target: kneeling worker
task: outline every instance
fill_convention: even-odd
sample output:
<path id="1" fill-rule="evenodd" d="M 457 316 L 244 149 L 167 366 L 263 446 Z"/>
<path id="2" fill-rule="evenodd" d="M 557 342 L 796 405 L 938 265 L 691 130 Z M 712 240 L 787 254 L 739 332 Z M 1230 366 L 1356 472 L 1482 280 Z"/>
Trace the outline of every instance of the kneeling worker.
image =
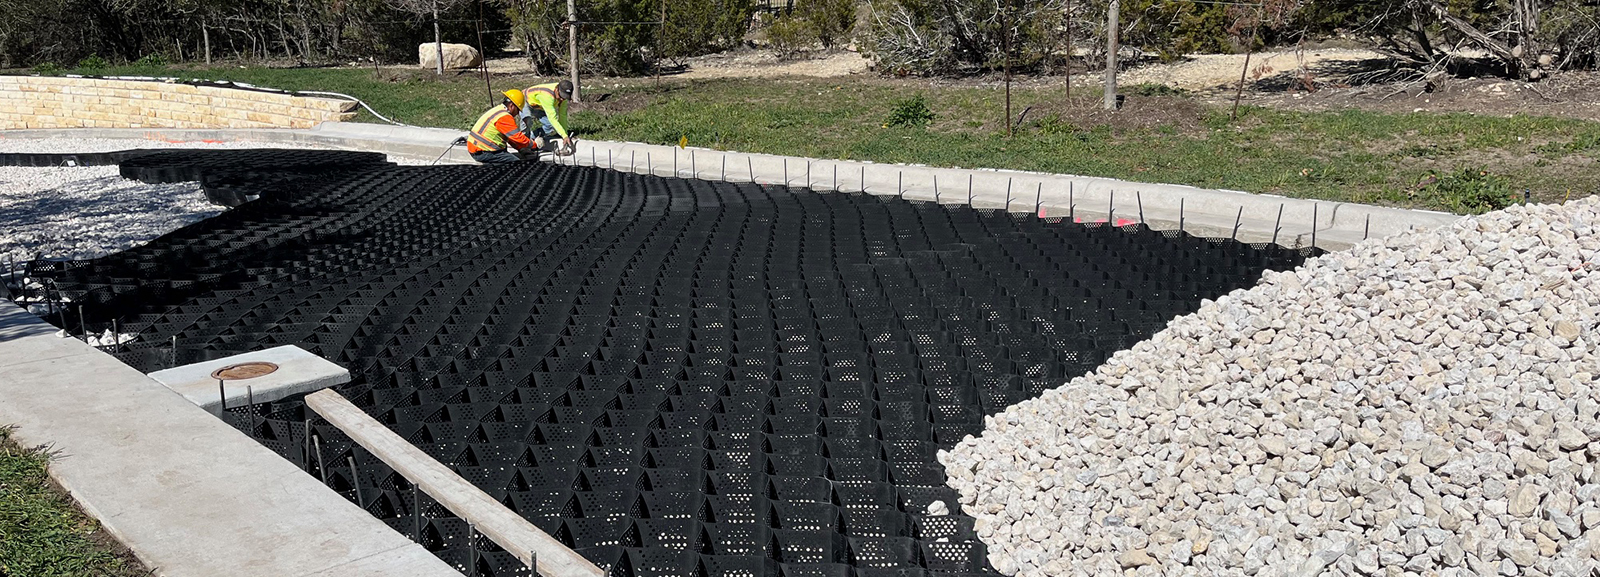
<path id="1" fill-rule="evenodd" d="M 525 90 L 527 105 L 523 107 L 519 121 L 537 149 L 565 155 L 571 155 L 575 150 L 574 140 L 564 125 L 567 118 L 567 104 L 573 94 L 573 84 L 566 79 L 559 82 L 532 86 Z M 563 145 L 559 147 L 555 145 L 557 136 Z"/>
<path id="2" fill-rule="evenodd" d="M 533 148 L 533 143 L 518 130 L 517 118 L 525 104 L 524 92 L 514 89 L 505 91 L 501 106 L 488 110 L 476 121 L 467 138 L 468 151 L 472 158 L 481 163 L 507 163 L 522 160 L 518 155 L 508 151 L 508 146 L 520 150 L 528 150 Z"/>

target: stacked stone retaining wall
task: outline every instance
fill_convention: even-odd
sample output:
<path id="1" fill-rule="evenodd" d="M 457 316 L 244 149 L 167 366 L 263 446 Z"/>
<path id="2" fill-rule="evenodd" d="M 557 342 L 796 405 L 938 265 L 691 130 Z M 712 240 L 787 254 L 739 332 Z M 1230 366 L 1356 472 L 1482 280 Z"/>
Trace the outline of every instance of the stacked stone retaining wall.
<path id="1" fill-rule="evenodd" d="M 169 82 L 83 78 L 24 76 L 0 76 L 0 130 L 70 128 L 310 128 L 327 121 L 348 120 L 354 116 L 356 104 L 348 101 Z"/>

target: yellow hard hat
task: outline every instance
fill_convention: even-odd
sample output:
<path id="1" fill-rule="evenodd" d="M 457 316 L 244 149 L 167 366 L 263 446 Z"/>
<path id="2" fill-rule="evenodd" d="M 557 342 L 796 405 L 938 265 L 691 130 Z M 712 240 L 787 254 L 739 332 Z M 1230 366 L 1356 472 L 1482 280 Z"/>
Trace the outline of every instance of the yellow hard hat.
<path id="1" fill-rule="evenodd" d="M 520 90 L 512 89 L 504 92 L 503 94 L 506 100 L 508 100 L 517 106 L 519 109 L 525 106 L 525 94 Z"/>

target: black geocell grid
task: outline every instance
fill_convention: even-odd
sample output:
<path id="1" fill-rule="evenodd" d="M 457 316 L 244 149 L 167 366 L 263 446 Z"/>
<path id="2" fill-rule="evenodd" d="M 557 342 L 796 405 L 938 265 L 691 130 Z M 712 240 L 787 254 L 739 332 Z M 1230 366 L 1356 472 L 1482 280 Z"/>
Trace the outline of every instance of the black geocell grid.
<path id="1" fill-rule="evenodd" d="M 1095 368 L 1110 354 L 1151 335 L 1207 298 L 1252 285 L 1264 269 L 1293 268 L 1311 252 L 1154 232 L 1138 225 L 1116 228 L 857 194 L 646 176 L 600 169 L 543 165 L 418 167 L 362 166 L 335 172 L 275 168 L 270 150 L 138 157 L 145 169 L 173 175 L 210 159 L 202 177 L 244 186 L 226 173 L 275 174 L 250 191 L 261 199 L 128 251 L 94 261 L 32 264 L 63 295 L 88 306 L 90 332 L 103 331 L 113 317 L 139 340 L 116 349 L 119 359 L 146 371 L 270 347 L 294 343 L 351 369 L 355 381 L 338 389 L 373 416 L 578 552 L 618 575 L 944 576 L 990 574 L 984 550 L 934 454 L 983 428 L 982 418 Z M 437 505 L 425 503 L 417 521 L 408 483 L 326 423 L 311 426 L 318 440 L 308 452 L 303 403 L 290 400 L 229 412 L 227 419 L 401 531 L 471 574 L 513 575 L 520 566 Z M 51 320 L 78 332 L 73 306 Z M 926 515 L 932 501 L 944 501 L 950 515 Z"/>

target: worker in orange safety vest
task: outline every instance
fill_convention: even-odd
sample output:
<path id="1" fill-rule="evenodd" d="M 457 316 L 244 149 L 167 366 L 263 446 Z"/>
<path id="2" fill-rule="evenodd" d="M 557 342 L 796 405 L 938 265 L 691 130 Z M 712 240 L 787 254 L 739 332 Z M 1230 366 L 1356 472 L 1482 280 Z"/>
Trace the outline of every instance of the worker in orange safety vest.
<path id="1" fill-rule="evenodd" d="M 522 91 L 513 89 L 504 92 L 501 106 L 486 111 L 474 124 L 467 138 L 468 152 L 474 160 L 484 164 L 517 162 L 522 159 L 516 154 L 508 151 L 508 147 L 520 150 L 529 150 L 533 148 L 533 142 L 518 130 L 517 117 L 525 104 L 525 96 Z"/>

